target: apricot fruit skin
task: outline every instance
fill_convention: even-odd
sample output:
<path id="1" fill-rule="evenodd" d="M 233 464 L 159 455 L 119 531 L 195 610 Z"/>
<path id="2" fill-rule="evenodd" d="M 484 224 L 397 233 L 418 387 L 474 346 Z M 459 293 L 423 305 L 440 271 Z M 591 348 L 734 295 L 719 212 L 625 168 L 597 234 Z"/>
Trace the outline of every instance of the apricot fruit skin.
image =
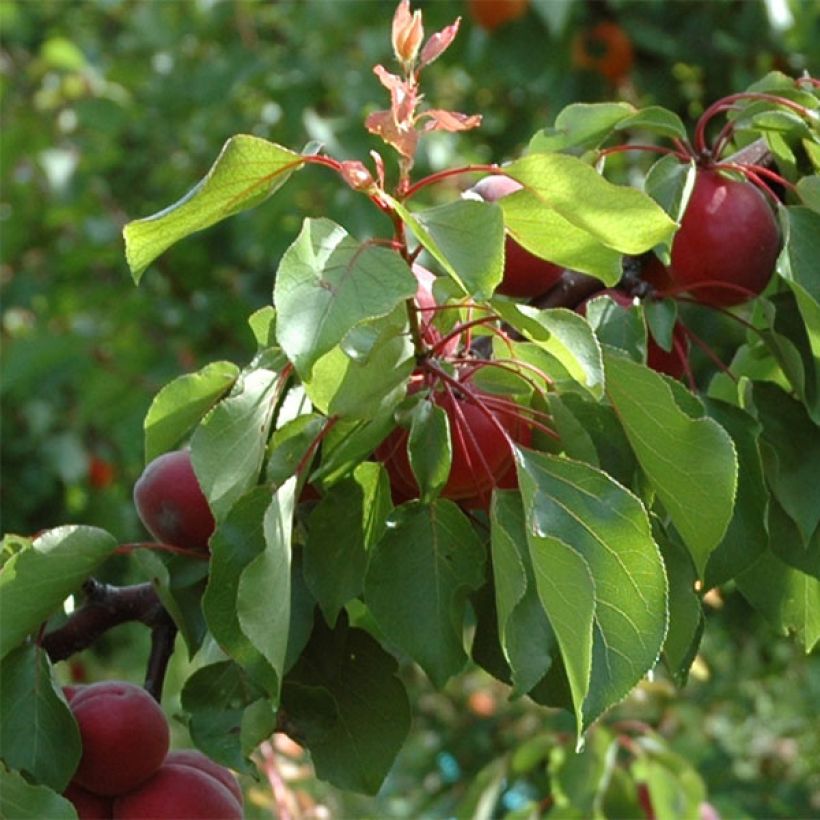
<path id="1" fill-rule="evenodd" d="M 70 706 L 79 727 L 83 749 L 81 760 L 73 779 L 76 784 L 97 795 L 111 796 L 130 791 L 146 780 L 162 765 L 169 747 L 169 730 L 167 720 L 161 708 L 145 690 L 131 683 L 120 681 L 107 681 L 89 685 L 74 694 Z"/>
<path id="2" fill-rule="evenodd" d="M 201 770 L 188 765 L 166 763 L 145 783 L 137 789 L 116 799 L 113 814 L 114 820 L 193 820 L 242 820 L 242 807 L 233 794 L 220 781 Z"/>
<path id="3" fill-rule="evenodd" d="M 780 247 L 780 232 L 772 209 L 761 192 L 752 183 L 729 178 L 714 170 L 697 171 L 696 181 L 679 229 L 673 241 L 669 274 L 676 286 L 687 289 L 693 298 L 707 305 L 726 307 L 737 305 L 747 301 L 763 291 L 772 277 Z"/>
<path id="4" fill-rule="evenodd" d="M 161 543 L 198 550 L 207 550 L 209 539 L 215 528 L 214 518 L 194 472 L 189 451 L 179 450 L 162 454 L 148 464 L 134 487 L 134 502 L 141 521 L 154 538 Z"/>
<path id="5" fill-rule="evenodd" d="M 112 798 L 93 794 L 72 781 L 63 793 L 63 796 L 72 803 L 80 820 L 108 820 L 112 817 L 113 803 Z"/>
<path id="6" fill-rule="evenodd" d="M 217 763 L 196 749 L 184 749 L 169 752 L 165 760 L 165 764 L 188 766 L 202 771 L 216 779 L 227 788 L 242 806 L 243 800 L 242 789 L 233 774 L 226 768 Z"/>

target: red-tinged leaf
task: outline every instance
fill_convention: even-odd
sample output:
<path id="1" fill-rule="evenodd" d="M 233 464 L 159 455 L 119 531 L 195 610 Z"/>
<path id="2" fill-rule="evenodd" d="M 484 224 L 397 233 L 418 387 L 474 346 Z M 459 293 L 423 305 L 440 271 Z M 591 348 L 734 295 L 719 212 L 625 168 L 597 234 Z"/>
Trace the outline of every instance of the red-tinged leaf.
<path id="1" fill-rule="evenodd" d="M 437 109 L 431 109 L 424 112 L 421 116 L 429 119 L 424 128 L 425 131 L 441 130 L 451 132 L 455 132 L 469 130 L 478 127 L 481 123 L 482 119 L 482 115 L 468 115 L 456 112 L 448 111 Z"/>
<path id="2" fill-rule="evenodd" d="M 404 84 L 404 80 L 399 76 L 388 71 L 381 65 L 376 64 L 373 69 L 374 73 L 385 88 L 392 92 L 394 88 L 398 87 Z"/>
<path id="3" fill-rule="evenodd" d="M 409 0 L 401 0 L 396 8 L 392 22 L 391 33 L 391 40 L 394 54 L 400 62 L 403 60 L 402 53 L 402 45 L 408 29 L 412 24 L 413 16 L 410 11 L 410 7 Z"/>
<path id="4" fill-rule="evenodd" d="M 382 157 L 376 150 L 371 150 L 369 153 L 374 162 L 376 170 L 379 187 L 383 189 L 385 186 L 385 165 Z"/>
<path id="5" fill-rule="evenodd" d="M 434 61 L 451 45 L 457 34 L 459 29 L 461 19 L 459 16 L 454 23 L 446 27 L 439 32 L 432 35 L 425 44 L 421 52 L 420 61 L 420 67 L 428 65 Z"/>
<path id="6" fill-rule="evenodd" d="M 379 136 L 386 142 L 391 145 L 405 157 L 412 159 L 415 154 L 419 136 L 415 129 L 398 125 L 395 120 L 391 111 L 379 111 L 371 114 L 367 117 L 365 124 L 368 131 Z"/>

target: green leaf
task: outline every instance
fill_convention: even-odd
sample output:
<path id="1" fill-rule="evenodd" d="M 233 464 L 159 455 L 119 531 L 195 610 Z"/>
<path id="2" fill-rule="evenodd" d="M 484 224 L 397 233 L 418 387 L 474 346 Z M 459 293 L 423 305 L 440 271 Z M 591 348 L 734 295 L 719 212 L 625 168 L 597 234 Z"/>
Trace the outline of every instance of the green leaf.
<path id="1" fill-rule="evenodd" d="M 594 296 L 586 305 L 586 319 L 594 330 L 600 344 L 619 349 L 625 353 L 634 361 L 645 363 L 647 353 L 647 329 L 643 312 L 633 308 L 625 309 L 609 297 L 605 296 Z"/>
<path id="2" fill-rule="evenodd" d="M 252 773 L 256 769 L 245 761 L 251 750 L 244 748 L 242 742 L 242 725 L 246 710 L 258 702 L 263 694 L 250 680 L 236 663 L 229 661 L 222 661 L 199 668 L 186 681 L 181 693 L 181 706 L 188 716 L 188 730 L 197 747 L 220 764 L 241 772 Z M 258 742 L 270 735 L 275 727 L 271 724 Z"/>
<path id="3" fill-rule="evenodd" d="M 211 551 L 210 575 L 202 601 L 203 612 L 209 628 L 220 647 L 248 672 L 255 682 L 269 691 L 275 691 L 281 682 L 267 660 L 244 632 L 239 617 L 239 591 L 241 574 L 266 548 L 264 529 L 264 516 L 271 503 L 271 490 L 266 487 L 257 487 L 241 498 L 218 526 L 210 541 Z"/>
<path id="4" fill-rule="evenodd" d="M 763 449 L 763 463 L 767 481 L 782 508 L 796 522 L 804 543 L 817 528 L 820 521 L 820 431 L 808 416 L 805 407 L 774 384 L 759 382 L 752 387 L 752 401 L 763 430 L 763 439 L 769 445 Z"/>
<path id="5" fill-rule="evenodd" d="M 274 300 L 278 313 L 276 332 L 279 343 L 303 379 L 308 379 L 316 362 L 335 347 L 355 325 L 362 321 L 388 315 L 399 303 L 414 296 L 418 285 L 406 262 L 395 251 L 370 243 L 361 243 L 352 237 L 340 226 L 328 219 L 308 219 L 304 221 L 301 233 L 282 257 L 276 278 Z"/>
<path id="6" fill-rule="evenodd" d="M 293 171 L 304 166 L 299 155 L 281 146 L 250 135 L 237 135 L 228 140 L 207 175 L 179 201 L 154 215 L 128 223 L 123 230 L 126 247 L 126 257 L 135 282 L 139 282 L 142 274 L 151 262 L 172 245 L 181 239 L 262 202 L 284 184 Z"/>
<path id="7" fill-rule="evenodd" d="M 201 646 L 207 630 L 201 607 L 201 601 L 208 572 L 208 562 L 180 555 L 173 555 L 148 549 L 136 551 L 135 556 L 145 575 L 150 577 L 162 604 L 168 611 L 186 643 L 191 658 Z"/>
<path id="8" fill-rule="evenodd" d="M 646 176 L 644 186 L 646 193 L 656 201 L 675 222 L 680 223 L 687 206 L 695 183 L 696 169 L 694 161 L 684 162 L 673 156 L 665 156 L 653 164 Z M 671 250 L 672 238 L 659 244 L 656 251 L 663 261 L 668 263 Z"/>
<path id="9" fill-rule="evenodd" d="M 239 373 L 239 369 L 233 363 L 222 361 L 208 364 L 197 372 L 180 376 L 162 388 L 153 400 L 144 420 L 146 461 L 150 461 L 178 445 L 181 440 L 233 384 Z"/>
<path id="10" fill-rule="evenodd" d="M 113 553 L 117 543 L 113 536 L 100 529 L 85 526 L 63 526 L 45 532 L 35 540 L 30 547 L 14 555 L 4 566 L 0 575 L 0 659 L 4 657 L 30 633 L 38 630 L 42 623 L 62 607 L 63 602 Z"/>
<path id="11" fill-rule="evenodd" d="M 816 213 L 820 213 L 820 176 L 816 175 L 800 178 L 797 183 L 797 191 L 803 203 L 809 208 Z"/>
<path id="12" fill-rule="evenodd" d="M 2 761 L 0 761 L 0 816 L 8 820 L 61 820 L 76 820 L 77 814 L 72 804 L 46 786 L 29 784 L 18 772 L 8 770 Z"/>
<path id="13" fill-rule="evenodd" d="M 645 756 L 638 756 L 633 762 L 630 768 L 633 776 L 636 780 L 647 785 L 650 803 L 655 817 L 674 817 L 687 818 L 700 816 L 700 805 L 706 796 L 705 788 L 697 772 L 684 762 L 676 767 L 668 765 L 668 759 Z"/>
<path id="14" fill-rule="evenodd" d="M 306 382 L 305 387 L 311 400 L 318 409 L 327 415 L 351 418 L 373 418 L 393 409 L 405 397 L 406 383 L 415 365 L 413 347 L 408 334 L 397 335 L 390 330 L 386 336 L 365 361 L 352 360 L 338 347 L 318 360 L 313 369 L 310 381 Z"/>
<path id="15" fill-rule="evenodd" d="M 591 439 L 597 452 L 597 465 L 593 460 L 588 461 L 594 466 L 598 466 L 625 487 L 634 487 L 638 465 L 631 447 L 622 427 L 613 409 L 608 405 L 586 401 L 581 395 L 563 394 L 561 401 L 577 420 L 585 432 Z M 568 451 L 567 455 L 577 460 L 588 460 Z M 552 407 L 552 396 L 549 403 Z"/>
<path id="16" fill-rule="evenodd" d="M 23 645 L 7 656 L 0 667 L 0 757 L 10 767 L 29 774 L 34 780 L 61 792 L 68 784 L 80 760 L 82 749 L 79 729 L 65 699 L 56 692 L 52 680 L 51 664 L 45 652 L 35 645 Z"/>
<path id="17" fill-rule="evenodd" d="M 535 197 L 540 211 L 555 211 L 573 225 L 589 233 L 605 246 L 626 254 L 639 254 L 670 238 L 677 226 L 652 199 L 640 191 L 608 182 L 592 167 L 573 157 L 560 154 L 534 154 L 519 159 L 504 168 L 505 173 L 518 181 Z M 518 196 L 519 192 L 502 200 L 502 208 L 507 200 Z M 514 227 L 506 223 L 515 236 Z"/>
<path id="18" fill-rule="evenodd" d="M 316 413 L 306 413 L 290 420 L 276 430 L 269 445 L 266 469 L 266 480 L 275 486 L 279 486 L 294 474 L 301 461 L 305 457 L 327 423 L 327 418 Z"/>
<path id="19" fill-rule="evenodd" d="M 608 708 L 622 699 L 656 663 L 665 637 L 668 617 L 667 582 L 659 549 L 652 536 L 647 512 L 639 500 L 607 475 L 586 464 L 519 448 L 517 452 L 518 476 L 526 512 L 527 537 L 539 594 L 556 635 L 570 682 L 579 735 Z"/>
<path id="20" fill-rule="evenodd" d="M 641 467 L 692 555 L 699 577 L 702 577 L 709 556 L 723 538 L 732 519 L 737 487 L 738 459 L 731 437 L 715 420 L 707 418 L 692 418 L 679 408 L 672 390 L 663 377 L 645 367 L 608 352 L 605 357 L 608 395 Z"/>
<path id="21" fill-rule="evenodd" d="M 420 401 L 414 407 L 411 414 L 412 424 L 407 443 L 409 461 L 416 481 L 421 491 L 421 501 L 432 501 L 446 484 L 450 473 L 452 461 L 452 444 L 450 438 L 450 427 L 446 412 L 432 401 Z"/>
<path id="22" fill-rule="evenodd" d="M 320 465 L 311 476 L 311 480 L 319 481 L 328 486 L 344 477 L 360 462 L 369 456 L 395 426 L 392 406 L 389 411 L 383 411 L 371 419 L 365 420 L 339 420 L 324 438 L 322 446 L 322 460 Z"/>
<path id="23" fill-rule="evenodd" d="M 315 597 L 328 624 L 334 625 L 341 609 L 347 602 L 362 592 L 369 553 L 374 543 L 381 537 L 387 517 L 392 508 L 389 483 L 386 473 L 380 465 L 372 462 L 365 462 L 358 465 L 351 476 L 343 479 L 330 488 L 310 514 L 304 551 L 304 576 L 309 589 Z"/>
<path id="24" fill-rule="evenodd" d="M 808 540 L 804 541 L 795 523 L 784 511 L 776 499 L 771 499 L 768 510 L 769 546 L 772 552 L 788 565 L 820 580 L 820 526 Z"/>
<path id="25" fill-rule="evenodd" d="M 710 554 L 704 576 L 704 584 L 707 589 L 724 583 L 752 564 L 765 549 L 768 542 L 766 517 L 769 501 L 769 493 L 764 480 L 759 441 L 761 428 L 751 415 L 731 405 L 715 399 L 705 398 L 704 402 L 708 413 L 731 435 L 737 452 L 739 468 L 737 494 L 732 519 L 724 537 L 716 549 Z"/>
<path id="26" fill-rule="evenodd" d="M 548 766 L 552 791 L 556 806 L 578 812 L 580 817 L 595 818 L 603 817 L 602 804 L 611 773 L 615 765 L 617 753 L 617 743 L 611 733 L 602 727 L 597 727 L 589 735 L 583 749 L 576 754 L 565 746 L 556 744 L 550 752 Z"/>
<path id="27" fill-rule="evenodd" d="M 648 106 L 621 120 L 615 126 L 615 131 L 635 130 L 648 131 L 670 139 L 687 140 L 687 134 L 686 129 L 680 117 L 670 110 L 657 106 Z"/>
<path id="28" fill-rule="evenodd" d="M 386 653 L 372 637 L 362 630 L 349 627 L 344 617 L 332 632 L 318 617 L 312 638 L 301 658 L 288 677 L 285 689 L 283 705 L 290 719 L 304 737 L 315 767 L 317 776 L 342 789 L 374 794 L 378 791 L 408 733 L 410 726 L 410 710 L 406 692 L 397 675 L 398 666 L 394 658 Z M 321 698 L 319 714 L 322 719 L 316 722 L 316 697 Z M 326 712 L 329 704 L 334 707 L 335 720 Z"/>
<path id="29" fill-rule="evenodd" d="M 242 631 L 266 660 L 277 676 L 277 687 L 269 692 L 274 703 L 278 703 L 284 671 L 289 636 L 291 595 L 291 539 L 295 501 L 296 480 L 292 477 L 276 491 L 264 515 L 263 526 L 265 549 L 249 563 L 240 576 L 237 597 L 237 614 Z"/>
<path id="30" fill-rule="evenodd" d="M 539 599 L 533 565 L 527 546 L 524 512 L 519 492 L 497 490 L 493 495 L 491 510 L 491 550 L 496 602 L 498 635 L 505 658 L 510 668 L 513 684 L 513 696 L 524 694 L 535 686 L 548 671 L 552 663 L 552 654 L 557 648 L 555 635 Z"/>
<path id="31" fill-rule="evenodd" d="M 559 308 L 545 309 L 500 300 L 493 305 L 503 319 L 539 347 L 554 356 L 564 367 L 572 378 L 596 398 L 601 398 L 604 388 L 604 371 L 600 345 L 585 319 L 573 311 Z"/>
<path id="32" fill-rule="evenodd" d="M 557 116 L 553 127 L 537 133 L 532 139 L 529 146 L 529 153 L 538 153 L 573 150 L 575 151 L 595 149 L 605 142 L 613 132 L 618 124 L 634 114 L 635 109 L 632 105 L 623 102 L 613 103 L 575 103 L 564 108 Z"/>
<path id="33" fill-rule="evenodd" d="M 789 566 L 768 550 L 748 569 L 737 577 L 738 588 L 751 605 L 760 612 L 774 628 L 785 635 L 793 631 L 802 644 L 808 654 L 820 640 L 820 580 Z"/>
<path id="34" fill-rule="evenodd" d="M 271 424 L 276 394 L 281 384 L 280 374 L 264 369 L 258 369 L 242 374 L 228 397 L 221 400 L 205 418 L 194 433 L 191 444 L 191 456 L 195 473 L 217 521 L 221 521 L 238 498 L 257 483 L 265 453 L 268 432 Z"/>
<path id="35" fill-rule="evenodd" d="M 484 579 L 484 550 L 466 516 L 453 502 L 441 498 L 432 504 L 410 503 L 397 508 L 388 520 L 386 532 L 373 549 L 365 581 L 365 601 L 386 637 L 419 663 L 437 687 L 443 686 L 447 679 L 461 670 L 467 660 L 462 635 L 467 593 L 480 587 Z"/>
<path id="36" fill-rule="evenodd" d="M 695 584 L 697 577 L 691 558 L 685 548 L 674 539 L 667 537 L 658 537 L 658 528 L 656 528 L 656 538 L 661 547 L 669 585 L 669 627 L 663 649 L 664 662 L 673 680 L 680 686 L 684 685 L 688 677 L 689 670 L 697 652 L 704 626 L 704 616 L 700 599 L 695 591 Z"/>
<path id="37" fill-rule="evenodd" d="M 418 240 L 469 295 L 479 299 L 488 299 L 503 276 L 503 259 L 504 225 L 500 208 L 496 204 L 467 199 L 457 201 L 411 213 L 401 206 L 399 213 L 409 226 Z"/>

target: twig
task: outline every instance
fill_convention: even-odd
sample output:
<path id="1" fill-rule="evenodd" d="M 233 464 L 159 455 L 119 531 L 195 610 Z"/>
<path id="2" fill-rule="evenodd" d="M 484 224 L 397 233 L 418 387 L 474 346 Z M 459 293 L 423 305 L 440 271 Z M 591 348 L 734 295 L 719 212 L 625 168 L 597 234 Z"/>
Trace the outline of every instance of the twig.
<path id="1" fill-rule="evenodd" d="M 162 621 L 153 627 L 151 637 L 151 649 L 147 666 L 144 687 L 158 703 L 161 702 L 162 691 L 168 664 L 173 653 L 177 629 L 176 625 L 163 607 L 157 618 Z"/>
<path id="2" fill-rule="evenodd" d="M 90 646 L 109 629 L 126 622 L 139 621 L 154 629 L 165 624 L 168 614 L 164 609 L 152 584 L 146 583 L 123 587 L 117 587 L 102 583 L 92 578 L 82 586 L 87 600 L 82 607 L 71 615 L 66 623 L 43 637 L 40 644 L 53 662 L 66 659 L 72 655 Z"/>

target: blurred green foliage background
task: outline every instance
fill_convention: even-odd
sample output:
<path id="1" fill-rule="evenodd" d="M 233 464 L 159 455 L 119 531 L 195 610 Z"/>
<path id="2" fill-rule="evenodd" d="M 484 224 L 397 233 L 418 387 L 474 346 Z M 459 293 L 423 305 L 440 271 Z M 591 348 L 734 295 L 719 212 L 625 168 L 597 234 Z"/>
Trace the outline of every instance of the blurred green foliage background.
<path id="1" fill-rule="evenodd" d="M 131 489 L 143 466 L 142 419 L 155 392 L 167 381 L 219 357 L 244 362 L 253 350 L 246 316 L 269 301 L 277 263 L 305 216 L 329 215 L 359 237 L 388 231 L 366 202 L 321 168 L 298 176 L 282 196 L 173 247 L 149 271 L 138 289 L 129 280 L 120 233 L 125 221 L 153 213 L 179 198 L 206 173 L 226 138 L 249 132 L 296 149 L 314 140 L 338 158 L 362 159 L 381 146 L 361 126 L 367 113 L 385 106 L 385 96 L 371 68 L 390 61 L 389 34 L 393 0 L 1 0 L 0 89 L 2 104 L 0 215 L 2 311 L 2 530 L 26 534 L 61 523 L 94 522 L 126 542 L 144 538 L 131 503 Z M 482 129 L 463 135 L 434 135 L 424 144 L 418 172 L 511 158 L 569 102 L 623 99 L 638 105 L 659 104 L 676 111 L 690 124 L 710 101 L 745 87 L 770 70 L 819 73 L 820 6 L 810 0 L 609 0 L 533 0 L 525 14 L 490 31 L 479 26 L 464 0 L 417 0 L 430 32 L 463 15 L 462 30 L 453 48 L 424 74 L 427 99 L 438 107 L 485 115 Z M 618 711 L 657 725 L 706 780 L 712 802 L 728 816 L 806 817 L 820 813 L 820 744 L 813 723 L 820 698 L 820 667 L 751 616 L 740 598 L 727 590 L 711 611 L 698 674 L 680 698 L 666 681 L 649 684 Z M 478 770 L 540 732 L 560 730 L 560 722 L 525 704 L 508 705 L 477 671 L 439 695 L 407 670 L 420 706 L 413 738 L 378 801 L 353 801 L 293 772 L 306 805 L 316 799 L 339 816 L 453 816 Z M 616 23 L 634 48 L 634 62 L 616 77 L 579 65 L 578 39 L 603 20 Z M 131 628 L 106 638 L 84 661 L 88 674 L 139 677 L 145 637 Z M 542 767 L 499 789 L 499 808 L 516 809 L 515 787 L 530 801 L 550 788 Z M 126 579 L 133 570 L 124 560 L 111 567 L 112 578 Z M 436 197 L 455 196 L 454 183 L 436 187 Z M 256 786 L 263 817 L 271 795 Z M 594 59 L 606 53 L 606 43 L 588 47 Z M 477 690 L 489 696 L 480 709 L 471 698 Z"/>

